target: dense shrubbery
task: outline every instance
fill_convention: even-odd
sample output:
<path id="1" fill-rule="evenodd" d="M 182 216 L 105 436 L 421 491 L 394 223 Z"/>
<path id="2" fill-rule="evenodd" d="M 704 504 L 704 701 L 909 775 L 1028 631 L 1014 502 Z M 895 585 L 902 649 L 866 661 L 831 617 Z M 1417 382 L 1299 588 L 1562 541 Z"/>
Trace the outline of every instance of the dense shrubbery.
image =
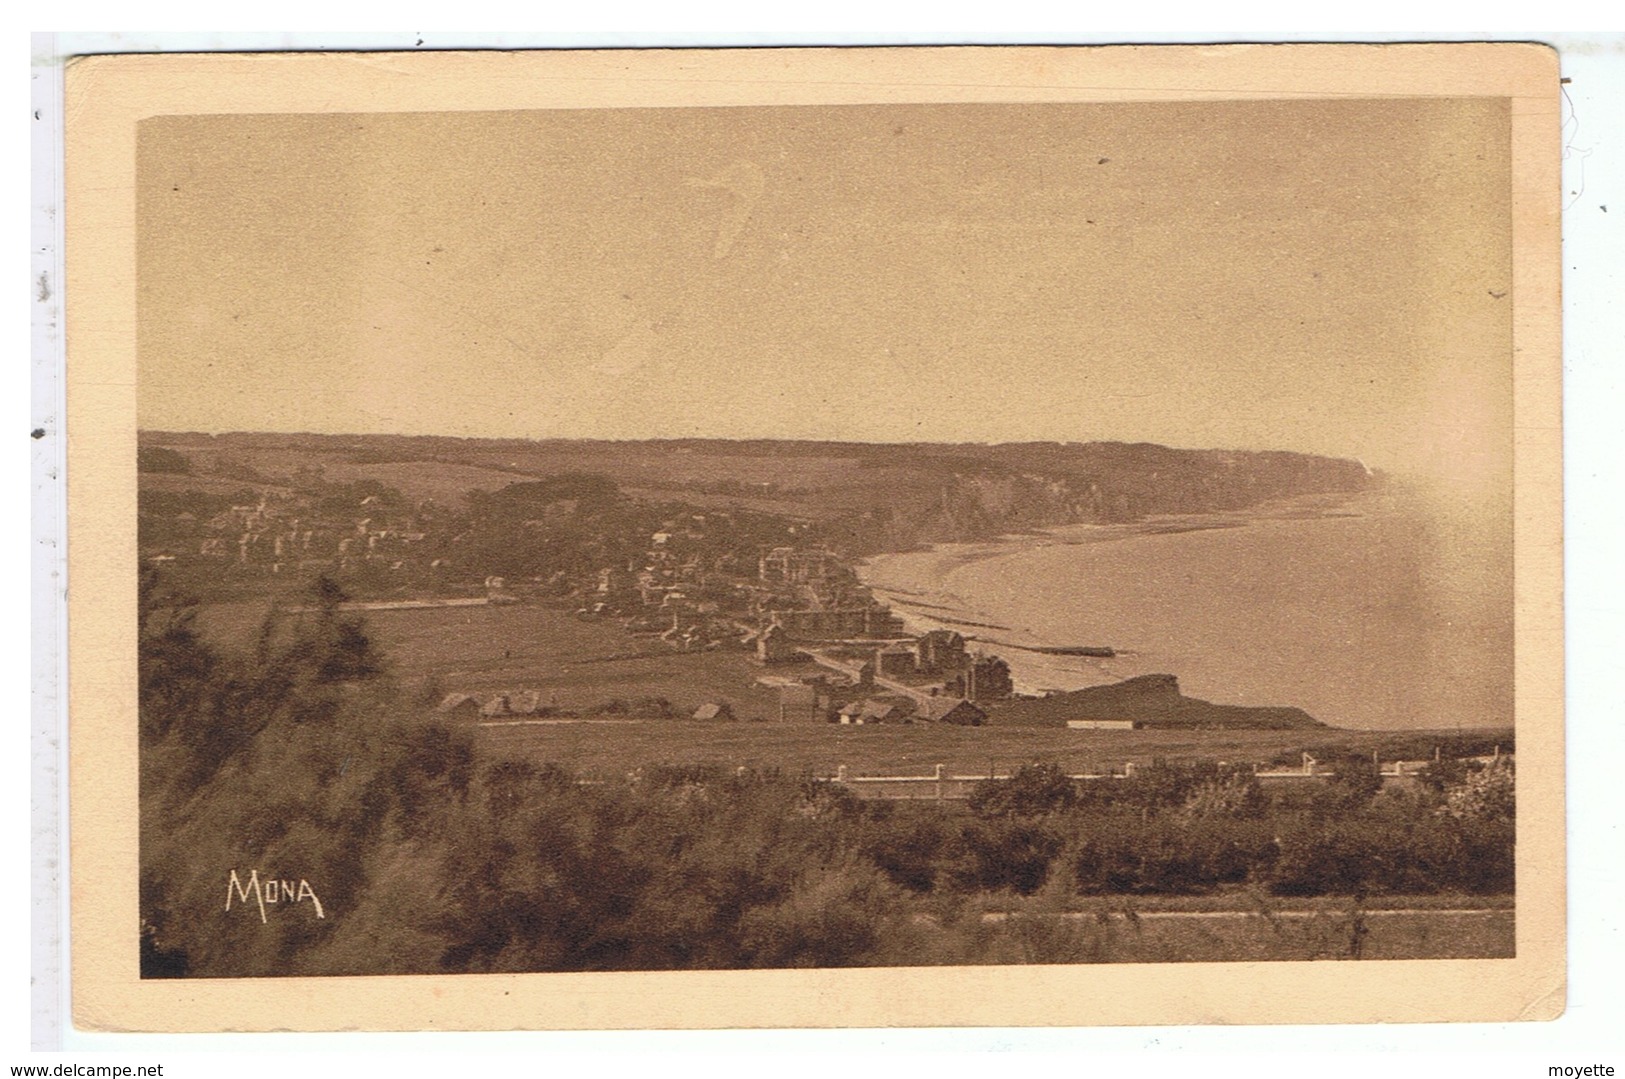
<path id="1" fill-rule="evenodd" d="M 1039 764 L 1022 768 L 1007 781 L 980 784 L 970 797 L 968 804 L 972 813 L 984 818 L 1045 815 L 1070 809 L 1078 802 L 1077 785 L 1055 764 Z"/>
<path id="2" fill-rule="evenodd" d="M 149 976 L 773 967 L 1105 960 L 1115 957 L 1106 929 L 1050 919 L 984 920 L 988 904 L 1036 904 L 1055 911 L 1088 896 L 1191 895 L 1238 887 L 1290 896 L 1508 892 L 1512 885 L 1512 776 L 1505 765 L 1466 774 L 1451 783 L 1373 796 L 1368 776 L 1328 786 L 1299 806 L 1274 803 L 1246 773 L 1157 764 L 1122 782 L 1076 784 L 1053 766 L 1037 765 L 979 790 L 963 807 L 859 802 L 837 785 L 802 777 L 694 766 L 645 768 L 618 779 L 586 781 L 555 766 L 477 757 L 468 730 L 424 719 L 396 693 L 360 622 L 342 614 L 338 589 L 321 583 L 298 614 L 273 614 L 248 656 L 216 655 L 197 637 L 187 607 L 161 595 L 151 580 L 143 583 L 141 667 L 141 959 Z M 310 884 L 324 908 L 288 901 L 267 915 L 224 907 L 230 871 Z"/>

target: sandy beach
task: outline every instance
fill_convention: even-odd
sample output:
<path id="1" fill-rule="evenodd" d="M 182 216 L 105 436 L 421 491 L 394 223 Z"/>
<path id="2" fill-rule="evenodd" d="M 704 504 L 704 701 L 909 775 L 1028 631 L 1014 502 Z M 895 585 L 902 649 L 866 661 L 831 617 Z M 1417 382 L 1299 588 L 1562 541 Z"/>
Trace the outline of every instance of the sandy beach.
<path id="1" fill-rule="evenodd" d="M 1128 525 L 1075 525 L 981 543 L 939 545 L 927 550 L 874 556 L 859 569 L 864 579 L 915 631 L 952 628 L 1008 662 L 1021 692 L 1080 688 L 1149 673 L 1175 673 L 1186 693 L 1227 704 L 1296 706 L 1333 725 L 1363 728 L 1474 726 L 1511 721 L 1511 638 L 1501 619 L 1511 600 L 1493 546 L 1474 547 L 1483 557 L 1466 562 L 1445 558 L 1441 544 L 1460 541 L 1459 526 L 1431 519 L 1404 498 L 1368 496 L 1342 504 L 1324 499 L 1262 506 L 1243 513 L 1154 518 Z M 1111 658 L 1044 654 L 1028 649 L 1060 646 L 1110 647 Z"/>

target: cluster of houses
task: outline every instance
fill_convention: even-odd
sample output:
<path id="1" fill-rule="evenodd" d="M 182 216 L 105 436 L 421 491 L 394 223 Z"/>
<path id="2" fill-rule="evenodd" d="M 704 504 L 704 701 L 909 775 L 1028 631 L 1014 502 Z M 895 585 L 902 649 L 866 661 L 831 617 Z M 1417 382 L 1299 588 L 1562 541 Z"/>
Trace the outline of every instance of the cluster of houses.
<path id="1" fill-rule="evenodd" d="M 370 563 L 397 570 L 413 560 L 429 534 L 424 523 L 411 515 L 394 512 L 371 496 L 362 500 L 353 517 L 343 518 L 320 514 L 303 498 L 262 493 L 256 503 L 232 506 L 200 522 L 195 515 L 183 512 L 171 524 L 181 535 L 148 559 L 155 562 L 175 562 L 183 557 L 277 574 L 289 570 L 343 570 Z"/>
<path id="2" fill-rule="evenodd" d="M 976 702 L 1003 699 L 1014 691 L 1008 665 L 998 657 L 971 653 L 963 636 L 945 628 L 910 637 L 901 619 L 873 597 L 842 560 L 826 549 L 779 546 L 761 553 L 749 578 L 736 566 L 709 565 L 695 558 L 675 558 L 679 537 L 696 538 L 707 519 L 698 515 L 653 536 L 648 560 L 637 579 L 636 598 L 616 570 L 600 570 L 595 604 L 580 614 L 631 613 L 625 624 L 635 633 L 655 633 L 678 650 L 743 646 L 753 651 L 758 662 L 769 668 L 816 663 L 828 669 L 819 675 L 765 677 L 759 682 L 779 689 L 779 719 L 849 724 L 914 723 L 984 724 L 988 713 Z"/>
<path id="3" fill-rule="evenodd" d="M 1010 697 L 1011 683 L 1008 665 L 999 657 L 970 652 L 964 637 L 950 630 L 934 630 L 916 637 L 869 642 L 859 639 L 793 643 L 776 622 L 760 635 L 769 645 L 782 641 L 798 660 L 811 660 L 826 669 L 823 673 L 798 677 L 764 676 L 758 683 L 780 688 L 782 716 L 805 715 L 812 719 L 851 725 L 939 723 L 968 726 L 983 726 L 989 715 L 980 702 Z M 765 663 L 788 661 L 760 654 Z"/>
<path id="4" fill-rule="evenodd" d="M 765 664 L 804 659 L 797 643 L 895 637 L 903 632 L 902 622 L 872 597 L 846 565 L 824 548 L 777 547 L 761 555 L 753 566 L 728 553 L 705 556 L 696 549 L 711 527 L 729 522 L 727 513 L 691 514 L 666 522 L 652 535 L 642 564 L 599 568 L 576 615 L 585 619 L 620 617 L 632 633 L 655 636 L 680 652 L 740 647 L 753 650 Z"/>
<path id="5" fill-rule="evenodd" d="M 988 713 L 972 701 L 963 698 L 939 697 L 916 701 L 906 697 L 883 697 L 855 700 L 836 710 L 837 722 L 844 724 L 904 723 L 942 723 L 963 726 L 981 726 L 987 722 Z"/>

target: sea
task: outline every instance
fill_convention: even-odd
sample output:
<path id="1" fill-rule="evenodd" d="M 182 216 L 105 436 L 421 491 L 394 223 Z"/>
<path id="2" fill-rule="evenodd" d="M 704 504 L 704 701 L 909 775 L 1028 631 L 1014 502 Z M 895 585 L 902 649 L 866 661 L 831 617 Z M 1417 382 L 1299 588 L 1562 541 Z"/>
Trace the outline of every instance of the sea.
<path id="1" fill-rule="evenodd" d="M 1184 694 L 1223 704 L 1294 706 L 1333 726 L 1362 729 L 1428 729 L 1509 726 L 1513 720 L 1512 528 L 1510 504 L 1470 500 L 1427 485 L 1390 483 L 1379 492 L 1344 498 L 1321 496 L 1264 504 L 1241 512 L 1157 517 L 1128 524 L 1066 526 L 984 542 L 951 544 L 872 557 L 858 572 L 913 632 L 948 627 L 971 639 L 970 647 L 1005 658 L 1021 693 L 1076 689 L 1150 673 L 1174 673 Z M 1047 654 L 1034 648 L 1112 648 L 1110 657 Z"/>

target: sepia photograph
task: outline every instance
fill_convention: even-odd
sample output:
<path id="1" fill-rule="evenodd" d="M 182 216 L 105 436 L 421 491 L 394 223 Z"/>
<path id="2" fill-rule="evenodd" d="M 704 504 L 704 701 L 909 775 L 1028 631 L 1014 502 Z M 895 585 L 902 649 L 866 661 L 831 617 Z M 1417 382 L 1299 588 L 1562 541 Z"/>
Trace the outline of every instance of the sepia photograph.
<path id="1" fill-rule="evenodd" d="M 1555 295 L 1555 215 L 1531 254 L 1517 247 L 1546 206 L 1515 151 L 1529 99 L 1472 84 L 1331 91 L 1078 93 L 1102 50 L 931 50 L 531 55 L 523 68 L 551 97 L 436 106 L 432 57 L 287 57 L 265 82 L 297 99 L 300 76 L 364 66 L 421 88 L 396 98 L 297 108 L 241 88 L 194 112 L 180 96 L 128 123 L 124 284 L 118 431 L 100 461 L 117 555 L 96 568 L 121 601 L 102 610 L 120 654 L 105 714 L 131 770 L 114 848 L 138 886 L 105 924 L 137 988 L 369 978 L 773 971 L 943 979 L 1080 970 L 1272 978 L 1271 970 L 1387 970 L 1459 984 L 1532 969 L 1561 996 L 1561 675 L 1554 574 L 1517 561 L 1551 549 L 1555 430 L 1518 442 L 1552 413 L 1553 329 L 1528 328 Z M 201 58 L 125 57 L 68 72 L 91 106 L 131 77 L 183 85 Z M 464 77 L 515 78 L 517 57 L 447 59 Z M 1502 57 L 1555 97 L 1555 68 L 1515 45 Z M 1227 75 L 1226 50 L 1174 50 L 1192 70 Z M 971 92 L 920 92 L 922 71 L 946 87 L 965 64 L 981 70 Z M 617 89 L 643 81 L 701 88 L 663 103 Z M 706 91 L 708 67 L 738 72 L 739 95 Z M 1164 49 L 1129 58 L 1165 83 Z M 841 72 L 870 93 L 762 89 L 838 85 Z"/>

